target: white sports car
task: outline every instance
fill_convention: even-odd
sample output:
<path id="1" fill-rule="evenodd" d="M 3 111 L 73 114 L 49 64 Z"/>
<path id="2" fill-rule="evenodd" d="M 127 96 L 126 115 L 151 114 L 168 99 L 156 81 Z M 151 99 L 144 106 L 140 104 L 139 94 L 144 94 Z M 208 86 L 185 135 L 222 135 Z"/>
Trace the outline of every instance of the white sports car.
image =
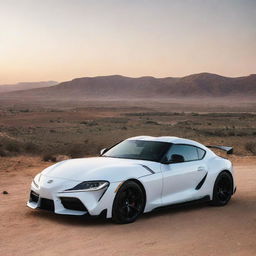
<path id="1" fill-rule="evenodd" d="M 232 153 L 233 149 L 229 147 L 219 146 L 211 146 L 207 147 L 195 141 L 176 137 L 160 137 L 140 136 L 127 139 L 107 149 L 103 149 L 99 157 L 84 158 L 62 161 L 51 166 L 36 175 L 31 185 L 30 197 L 27 205 L 32 209 L 38 208 L 52 211 L 57 214 L 80 215 L 86 214 L 94 216 L 104 214 L 107 218 L 111 218 L 118 223 L 129 223 L 135 221 L 139 215 L 145 212 L 149 212 L 157 208 L 195 201 L 209 201 L 212 205 L 223 206 L 227 204 L 236 190 L 232 163 L 228 160 L 216 155 L 209 147 L 215 147 Z"/>

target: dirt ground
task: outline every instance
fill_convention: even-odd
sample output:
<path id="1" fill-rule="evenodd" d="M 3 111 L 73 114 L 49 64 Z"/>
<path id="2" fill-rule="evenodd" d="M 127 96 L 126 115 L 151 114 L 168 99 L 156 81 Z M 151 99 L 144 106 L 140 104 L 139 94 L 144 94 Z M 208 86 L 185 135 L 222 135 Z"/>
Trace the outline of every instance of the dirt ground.
<path id="1" fill-rule="evenodd" d="M 32 210 L 26 207 L 30 183 L 33 176 L 49 164 L 41 161 L 36 157 L 27 157 L 22 156 L 10 158 L 0 158 L 0 256 L 31 255 L 45 256 L 58 255 L 113 255 L 135 255 L 146 256 L 155 255 L 159 256 L 164 255 L 200 255 L 251 256 L 256 255 L 256 157 L 235 157 L 233 162 L 236 169 L 236 174 L 238 189 L 228 206 L 219 208 L 205 205 L 189 206 L 175 209 L 167 209 L 144 215 L 133 224 L 125 225 L 117 225 L 108 220 L 98 219 L 87 219 L 82 217 L 64 216 L 56 215 L 46 211 Z M 2 194 L 4 190 L 8 191 L 8 195 Z"/>

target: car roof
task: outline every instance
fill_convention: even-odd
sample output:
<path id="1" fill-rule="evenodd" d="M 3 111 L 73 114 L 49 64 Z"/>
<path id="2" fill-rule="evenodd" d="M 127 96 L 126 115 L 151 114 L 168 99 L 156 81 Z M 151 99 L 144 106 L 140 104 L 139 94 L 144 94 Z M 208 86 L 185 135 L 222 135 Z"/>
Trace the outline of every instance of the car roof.
<path id="1" fill-rule="evenodd" d="M 202 144 L 195 141 L 183 138 L 171 136 L 162 136 L 158 137 L 148 136 L 135 136 L 137 137 L 133 137 L 126 139 L 129 140 L 138 140 L 153 141 L 166 142 L 176 144 L 188 144 L 203 148 L 203 149 L 208 150 L 208 148 L 207 148 L 203 145 Z"/>

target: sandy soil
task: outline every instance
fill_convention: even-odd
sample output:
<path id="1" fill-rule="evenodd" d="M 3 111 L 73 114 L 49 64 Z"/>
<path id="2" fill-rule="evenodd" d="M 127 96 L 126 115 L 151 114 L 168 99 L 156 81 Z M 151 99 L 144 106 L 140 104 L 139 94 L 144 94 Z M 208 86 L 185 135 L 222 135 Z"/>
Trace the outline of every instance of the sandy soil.
<path id="1" fill-rule="evenodd" d="M 256 158 L 251 157 L 234 159 L 237 176 L 238 191 L 226 207 L 218 208 L 201 205 L 164 210 L 144 215 L 137 222 L 127 225 L 117 225 L 108 220 L 90 219 L 68 216 L 60 216 L 44 211 L 31 210 L 25 206 L 28 195 L 30 183 L 33 175 L 49 164 L 41 162 L 39 158 L 16 157 L 14 158 L 0 158 L 0 256 L 31 255 L 114 255 L 144 255 L 148 256 L 153 255 L 197 255 L 222 255 L 229 256 L 246 255 L 251 256 L 256 254 Z M 5 190 L 9 191 L 7 195 L 1 193 Z"/>

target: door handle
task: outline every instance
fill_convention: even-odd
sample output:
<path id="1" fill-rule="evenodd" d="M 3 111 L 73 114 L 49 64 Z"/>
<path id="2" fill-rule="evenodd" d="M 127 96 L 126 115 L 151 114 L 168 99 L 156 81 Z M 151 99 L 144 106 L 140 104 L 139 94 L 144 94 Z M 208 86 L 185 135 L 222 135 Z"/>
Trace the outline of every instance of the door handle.
<path id="1" fill-rule="evenodd" d="M 205 168 L 203 167 L 198 167 L 197 171 L 205 171 Z"/>

